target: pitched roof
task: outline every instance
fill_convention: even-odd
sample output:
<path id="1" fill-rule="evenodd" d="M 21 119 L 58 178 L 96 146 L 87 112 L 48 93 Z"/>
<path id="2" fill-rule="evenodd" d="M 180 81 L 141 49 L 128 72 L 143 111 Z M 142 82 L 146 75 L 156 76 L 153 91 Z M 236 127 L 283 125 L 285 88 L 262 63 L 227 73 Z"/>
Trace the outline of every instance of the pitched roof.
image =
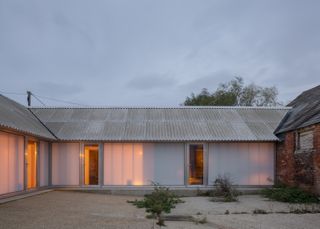
<path id="1" fill-rule="evenodd" d="M 293 108 L 288 113 L 283 120 L 280 124 L 276 131 L 276 135 L 277 134 L 301 128 L 306 127 L 313 124 L 320 123 L 320 85 L 301 93 L 296 99 L 287 105 Z"/>
<path id="2" fill-rule="evenodd" d="M 192 107 L 158 108 L 153 108 L 32 108 L 31 111 L 61 140 L 116 141 L 164 141 L 168 142 L 177 141 L 275 141 L 279 139 L 273 133 L 281 120 L 290 108 L 237 107 Z"/>
<path id="3" fill-rule="evenodd" d="M 10 129 L 15 130 L 29 134 L 49 139 L 56 139 L 41 122 L 24 106 L 0 94 L 0 127 L 2 127 Z"/>

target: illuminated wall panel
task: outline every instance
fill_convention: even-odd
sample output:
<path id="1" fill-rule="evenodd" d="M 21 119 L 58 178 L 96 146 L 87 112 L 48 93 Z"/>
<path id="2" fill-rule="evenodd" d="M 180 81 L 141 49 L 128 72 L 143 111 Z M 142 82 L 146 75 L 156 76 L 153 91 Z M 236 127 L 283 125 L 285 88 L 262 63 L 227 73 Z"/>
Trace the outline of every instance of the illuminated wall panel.
<path id="1" fill-rule="evenodd" d="M 228 174 L 235 184 L 242 185 L 268 185 L 273 184 L 273 181 L 269 181 L 274 179 L 274 143 L 211 143 L 209 146 L 209 162 L 208 168 L 209 178 L 208 183 L 212 184 L 218 175 Z"/>
<path id="2" fill-rule="evenodd" d="M 40 153 L 39 157 L 40 173 L 40 186 L 47 186 L 48 184 L 49 166 L 49 145 L 47 142 L 41 141 L 40 144 Z"/>
<path id="3" fill-rule="evenodd" d="M 79 185 L 79 175 L 80 143 L 53 143 L 52 146 L 52 185 Z"/>
<path id="4" fill-rule="evenodd" d="M 3 194 L 23 190 L 24 186 L 24 138 L 21 136 L 10 134 L 4 132 L 0 132 L 0 195 Z"/>
<path id="5" fill-rule="evenodd" d="M 184 185 L 184 144 L 156 143 L 104 143 L 104 185 L 150 185 L 152 181 L 165 185 Z"/>

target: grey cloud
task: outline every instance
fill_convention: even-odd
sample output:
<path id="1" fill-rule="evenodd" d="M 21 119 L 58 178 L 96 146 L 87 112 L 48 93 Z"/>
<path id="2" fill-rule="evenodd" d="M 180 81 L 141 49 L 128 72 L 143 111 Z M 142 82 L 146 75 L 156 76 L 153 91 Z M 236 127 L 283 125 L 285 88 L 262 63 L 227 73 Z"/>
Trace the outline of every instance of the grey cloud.
<path id="1" fill-rule="evenodd" d="M 46 95 L 53 96 L 61 98 L 78 94 L 84 91 L 85 89 L 84 87 L 77 84 L 70 84 L 51 82 L 46 81 L 44 82 L 40 82 L 38 83 L 33 87 L 36 94 L 36 92 L 42 95 Z"/>
<path id="2" fill-rule="evenodd" d="M 278 87 L 280 99 L 286 101 L 291 99 L 303 90 L 319 84 L 320 34 L 320 26 L 319 1 L 277 0 L 252 1 L 248 0 L 239 1 L 233 0 L 213 1 L 173 0 L 156 1 L 140 0 L 118 0 L 110 1 L 98 0 L 93 3 L 88 1 L 74 0 L 39 1 L 3 0 L 0 4 L 0 68 L 1 90 L 24 92 L 29 88 L 51 96 L 56 96 L 55 90 L 62 87 L 60 95 L 66 100 L 74 100 L 93 105 L 177 105 L 192 92 L 196 92 L 205 87 L 212 91 L 221 83 L 229 80 L 236 75 L 240 75 L 249 83 L 254 82 L 261 85 Z M 25 97 L 16 99 L 25 103 Z"/>
<path id="3" fill-rule="evenodd" d="M 141 77 L 136 77 L 130 80 L 127 84 L 128 87 L 139 90 L 149 90 L 161 88 L 169 88 L 175 85 L 176 84 L 176 80 L 175 79 L 164 74 L 162 75 L 152 74 L 148 74 L 150 75 L 139 76 Z"/>
<path id="4" fill-rule="evenodd" d="M 220 71 L 214 72 L 204 76 L 199 77 L 195 77 L 193 80 L 179 85 L 181 91 L 185 93 L 189 93 L 190 94 L 192 92 L 197 93 L 204 88 L 206 88 L 210 91 L 213 91 L 220 85 L 218 84 L 226 82 L 232 79 L 237 75 L 227 71 L 222 70 Z"/>

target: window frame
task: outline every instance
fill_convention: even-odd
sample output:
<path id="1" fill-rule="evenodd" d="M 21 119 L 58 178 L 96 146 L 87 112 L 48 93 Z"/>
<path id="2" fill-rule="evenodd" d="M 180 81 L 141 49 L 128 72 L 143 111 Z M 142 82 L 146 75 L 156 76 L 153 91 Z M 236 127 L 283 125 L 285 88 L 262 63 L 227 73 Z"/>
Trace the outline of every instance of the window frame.
<path id="1" fill-rule="evenodd" d="M 312 127 L 313 128 L 309 128 L 298 130 L 295 133 L 295 153 L 300 153 L 313 152 L 315 148 L 314 147 L 314 128 Z M 312 134 L 312 148 L 301 148 L 301 144 L 300 142 L 301 138 L 301 134 L 304 134 L 309 132 L 313 133 Z"/>

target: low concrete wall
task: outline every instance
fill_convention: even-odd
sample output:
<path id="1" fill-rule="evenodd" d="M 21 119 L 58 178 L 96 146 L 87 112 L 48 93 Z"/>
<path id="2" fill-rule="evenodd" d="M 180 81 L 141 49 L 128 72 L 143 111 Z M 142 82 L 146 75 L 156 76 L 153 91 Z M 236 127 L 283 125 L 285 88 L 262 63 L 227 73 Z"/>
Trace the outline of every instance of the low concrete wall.
<path id="1" fill-rule="evenodd" d="M 105 187 L 99 188 L 71 187 L 53 187 L 50 189 L 61 191 L 73 191 L 80 192 L 97 193 L 113 195 L 122 195 L 139 196 L 143 196 L 146 194 L 150 194 L 153 190 L 153 186 L 147 186 L 145 187 L 138 187 L 140 188 L 132 187 Z M 182 196 L 199 196 L 204 195 L 208 191 L 212 191 L 215 187 L 170 187 L 168 188 L 177 195 Z M 259 194 L 262 189 L 268 187 L 272 186 L 234 186 L 243 194 Z"/>

